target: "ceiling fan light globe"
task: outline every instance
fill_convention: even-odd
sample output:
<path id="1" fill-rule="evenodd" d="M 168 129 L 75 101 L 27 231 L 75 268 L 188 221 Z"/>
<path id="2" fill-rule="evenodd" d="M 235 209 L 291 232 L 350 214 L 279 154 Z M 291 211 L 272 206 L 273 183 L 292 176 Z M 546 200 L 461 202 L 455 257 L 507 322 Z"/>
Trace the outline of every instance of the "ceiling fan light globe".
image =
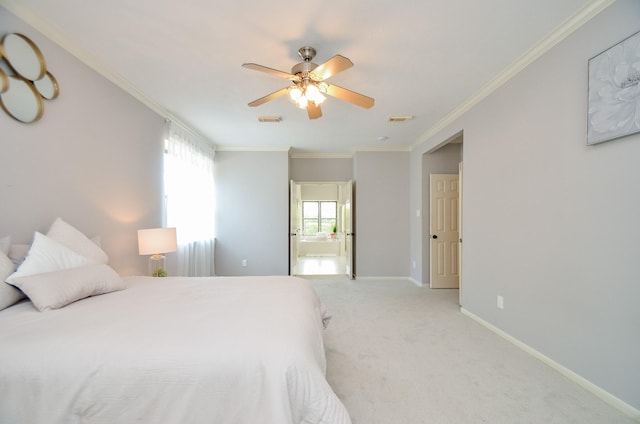
<path id="1" fill-rule="evenodd" d="M 321 104 L 325 101 L 326 97 L 321 94 L 317 95 L 319 96 L 314 96 L 313 98 L 309 97 L 309 100 L 314 102 L 316 105 L 320 105 Z"/>
<path id="2" fill-rule="evenodd" d="M 308 101 L 306 97 L 304 96 L 300 96 L 295 102 L 296 106 L 302 109 L 306 109 Z"/>
<path id="3" fill-rule="evenodd" d="M 289 87 L 288 96 L 289 100 L 299 108 L 305 109 L 307 105 L 307 99 L 305 93 L 303 89 L 297 85 L 293 85 Z"/>
<path id="4" fill-rule="evenodd" d="M 303 96 L 303 92 L 301 88 L 297 86 L 294 85 L 289 88 L 289 96 L 292 101 L 295 102 L 301 97 Z"/>
<path id="5" fill-rule="evenodd" d="M 320 90 L 316 85 L 310 84 L 307 88 L 305 94 L 308 100 L 312 101 L 317 104 L 321 104 L 325 99 L 326 97 L 322 94 Z"/>

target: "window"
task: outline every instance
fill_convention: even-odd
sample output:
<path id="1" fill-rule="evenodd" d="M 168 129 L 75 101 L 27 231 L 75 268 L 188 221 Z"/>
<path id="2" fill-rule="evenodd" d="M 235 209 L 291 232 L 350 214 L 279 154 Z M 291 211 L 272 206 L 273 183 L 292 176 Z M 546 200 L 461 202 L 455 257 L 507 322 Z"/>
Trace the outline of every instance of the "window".
<path id="1" fill-rule="evenodd" d="M 214 275 L 213 249 L 214 251 L 215 224 L 214 158 L 215 152 L 211 145 L 187 129 L 171 121 L 168 137 L 165 141 L 164 170 L 164 184 L 166 223 L 167 227 L 176 227 L 178 240 L 178 274 L 188 276 Z"/>
<path id="2" fill-rule="evenodd" d="M 303 201 L 303 235 L 314 235 L 320 232 L 324 232 L 329 233 L 334 232 L 337 224 L 337 202 L 333 201 Z"/>

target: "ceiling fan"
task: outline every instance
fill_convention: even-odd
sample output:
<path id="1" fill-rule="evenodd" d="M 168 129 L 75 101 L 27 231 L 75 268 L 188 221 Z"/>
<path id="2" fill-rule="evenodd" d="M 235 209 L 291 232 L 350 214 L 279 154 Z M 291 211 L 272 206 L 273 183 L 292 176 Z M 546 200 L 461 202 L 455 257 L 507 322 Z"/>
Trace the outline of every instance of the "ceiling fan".
<path id="1" fill-rule="evenodd" d="M 353 66 L 352 62 L 344 56 L 336 55 L 320 65 L 310 62 L 316 56 L 316 51 L 313 47 L 304 46 L 297 51 L 303 61 L 293 66 L 291 73 L 281 71 L 253 63 L 243 63 L 243 67 L 277 76 L 292 81 L 290 85 L 247 104 L 252 107 L 258 106 L 286 94 L 292 102 L 302 109 L 306 109 L 310 119 L 316 119 L 322 116 L 320 105 L 325 99 L 325 94 L 332 96 L 364 108 L 371 108 L 374 104 L 374 99 L 341 87 L 325 82 L 328 78 Z"/>

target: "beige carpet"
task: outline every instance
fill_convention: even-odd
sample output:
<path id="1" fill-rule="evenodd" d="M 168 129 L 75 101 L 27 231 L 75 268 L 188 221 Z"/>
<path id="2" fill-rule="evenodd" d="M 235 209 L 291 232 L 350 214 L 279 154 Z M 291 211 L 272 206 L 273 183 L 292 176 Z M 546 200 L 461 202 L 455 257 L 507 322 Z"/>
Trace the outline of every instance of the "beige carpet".
<path id="1" fill-rule="evenodd" d="M 328 362 L 327 379 L 350 412 L 354 424 L 489 423 L 574 423 L 587 424 L 638 423 L 520 349 L 459 312 L 457 290 L 433 290 L 418 287 L 407 281 L 366 280 L 360 281 L 317 279 L 312 282 L 334 316 L 324 336 Z"/>

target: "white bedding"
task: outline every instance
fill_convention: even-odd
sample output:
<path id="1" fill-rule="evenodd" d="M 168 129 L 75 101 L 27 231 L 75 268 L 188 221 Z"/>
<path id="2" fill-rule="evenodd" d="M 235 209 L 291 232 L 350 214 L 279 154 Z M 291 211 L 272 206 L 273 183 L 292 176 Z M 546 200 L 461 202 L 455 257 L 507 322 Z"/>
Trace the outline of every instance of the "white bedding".
<path id="1" fill-rule="evenodd" d="M 84 299 L 57 310 L 38 312 L 28 300 L 0 312 L 0 423 L 100 423 L 109 424 L 130 423 L 223 424 L 350 423 L 348 413 L 325 379 L 325 357 L 322 337 L 323 320 L 328 319 L 326 309 L 308 281 L 294 277 L 268 277 L 155 278 L 149 277 L 127 277 L 125 290 Z"/>

